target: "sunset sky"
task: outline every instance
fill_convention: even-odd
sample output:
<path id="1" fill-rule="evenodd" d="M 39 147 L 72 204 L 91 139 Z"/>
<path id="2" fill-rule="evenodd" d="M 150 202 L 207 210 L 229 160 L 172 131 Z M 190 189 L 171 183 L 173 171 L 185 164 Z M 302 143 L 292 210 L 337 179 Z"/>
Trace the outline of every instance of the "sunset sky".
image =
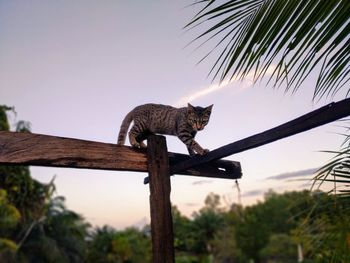
<path id="1" fill-rule="evenodd" d="M 274 127 L 322 106 L 332 100 L 311 101 L 315 76 L 311 77 L 296 94 L 284 93 L 283 88 L 277 89 L 261 84 L 252 85 L 251 75 L 243 81 L 223 82 L 220 86 L 207 75 L 216 57 L 211 57 L 196 66 L 210 46 L 195 51 L 198 44 L 188 45 L 199 33 L 195 30 L 187 31 L 182 29 L 197 12 L 197 7 L 186 7 L 191 1 L 180 0 L 172 1 L 123 1 L 61 0 L 35 1 L 0 0 L 0 103 L 15 107 L 18 116 L 10 115 L 12 125 L 19 120 L 30 121 L 34 133 L 45 134 L 111 143 L 116 143 L 120 125 L 125 115 L 137 105 L 151 102 L 183 107 L 190 103 L 203 106 L 214 104 L 211 120 L 205 130 L 197 134 L 197 141 L 205 148 L 213 149 Z M 149 220 L 149 188 L 142 183 L 146 174 L 141 173 L 31 167 L 32 176 L 43 182 L 48 182 L 55 176 L 56 194 L 65 196 L 68 208 L 81 214 L 94 225 L 108 224 L 118 228 L 139 224 Z M 290 181 L 291 178 L 311 178 L 314 171 L 332 157 L 320 151 L 337 149 L 342 141 L 340 124 L 335 122 L 301 134 L 226 158 L 241 162 L 244 177 L 239 181 L 243 204 L 251 204 L 263 198 L 263 193 L 271 189 L 279 192 L 309 188 L 306 181 Z M 171 178 L 172 186 L 172 201 L 187 217 L 202 207 L 207 194 L 213 192 L 222 196 L 224 206 L 238 201 L 237 190 L 233 181 L 228 180 L 181 176 Z M 186 148 L 176 137 L 167 137 L 169 151 L 186 153 Z"/>

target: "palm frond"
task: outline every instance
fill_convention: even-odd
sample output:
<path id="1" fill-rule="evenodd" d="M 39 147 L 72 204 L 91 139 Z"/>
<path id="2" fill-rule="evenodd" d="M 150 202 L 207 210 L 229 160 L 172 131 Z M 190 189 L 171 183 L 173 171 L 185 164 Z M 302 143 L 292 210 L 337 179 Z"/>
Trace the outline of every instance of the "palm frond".
<path id="1" fill-rule="evenodd" d="M 317 174 L 315 175 L 314 179 L 313 188 L 317 183 L 320 188 L 324 182 L 329 182 L 334 184 L 330 192 L 334 193 L 342 197 L 350 197 L 350 135 L 346 135 L 345 140 L 342 145 L 342 148 L 338 151 L 328 151 L 328 153 L 334 154 L 334 158 L 318 170 Z"/>
<path id="2" fill-rule="evenodd" d="M 194 4 L 204 5 L 193 19 L 185 28 L 203 28 L 203 32 L 193 41 L 208 45 L 209 41 L 216 39 L 216 44 L 207 54 L 218 54 L 210 73 L 215 78 L 226 79 L 243 78 L 254 72 L 254 82 L 270 74 L 273 85 L 278 87 L 286 83 L 286 91 L 296 91 L 304 82 L 312 72 L 318 72 L 318 77 L 315 81 L 314 99 L 324 96 L 332 96 L 344 88 L 348 96 L 350 92 L 349 86 L 344 86 L 350 81 L 350 0 L 304 0 L 300 1 L 288 0 L 232 0 L 226 1 L 212 0 L 210 1 L 199 1 Z"/>

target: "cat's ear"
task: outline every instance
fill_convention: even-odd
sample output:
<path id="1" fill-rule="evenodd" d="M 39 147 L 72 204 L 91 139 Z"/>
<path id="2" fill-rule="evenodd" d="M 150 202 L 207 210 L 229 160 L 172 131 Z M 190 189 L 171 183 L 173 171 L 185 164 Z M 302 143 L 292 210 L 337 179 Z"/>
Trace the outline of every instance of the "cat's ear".
<path id="1" fill-rule="evenodd" d="M 188 104 L 187 111 L 190 112 L 194 112 L 194 108 L 189 102 Z"/>
<path id="2" fill-rule="evenodd" d="M 213 105 L 214 104 L 211 105 L 207 107 L 206 106 L 206 111 L 207 113 L 211 113 Z"/>

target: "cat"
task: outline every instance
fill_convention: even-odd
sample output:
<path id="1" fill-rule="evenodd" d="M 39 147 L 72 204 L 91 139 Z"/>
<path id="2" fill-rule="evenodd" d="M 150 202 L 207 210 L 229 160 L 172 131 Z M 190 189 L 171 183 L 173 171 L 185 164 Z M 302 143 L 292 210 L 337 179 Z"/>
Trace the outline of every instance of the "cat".
<path id="1" fill-rule="evenodd" d="M 133 120 L 134 123 L 129 132 L 129 139 L 130 143 L 133 147 L 142 148 L 148 147 L 142 142 L 151 134 L 160 134 L 177 136 L 187 147 L 189 154 L 192 156 L 196 154 L 203 155 L 210 151 L 207 149 L 203 149 L 194 139 L 196 133 L 204 128 L 208 123 L 211 113 L 213 105 L 211 105 L 205 108 L 199 107 L 195 107 L 188 103 L 188 107 L 178 108 L 170 106 L 158 104 L 146 104 L 138 106 L 128 113 L 122 122 L 118 138 L 118 145 L 124 145 L 126 136 L 130 124 Z"/>

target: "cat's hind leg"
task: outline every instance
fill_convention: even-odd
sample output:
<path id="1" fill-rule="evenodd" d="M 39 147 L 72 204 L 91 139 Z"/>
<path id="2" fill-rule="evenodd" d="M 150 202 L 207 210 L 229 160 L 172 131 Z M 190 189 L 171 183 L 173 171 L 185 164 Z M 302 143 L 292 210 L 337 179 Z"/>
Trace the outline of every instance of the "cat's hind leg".
<path id="1" fill-rule="evenodd" d="M 129 134 L 129 141 L 131 145 L 132 146 L 137 148 L 141 148 L 141 145 L 137 139 L 140 135 L 143 132 L 141 132 L 139 127 L 135 125 L 130 129 Z"/>
<path id="2" fill-rule="evenodd" d="M 142 133 L 137 136 L 136 141 L 139 142 L 140 146 L 140 148 L 147 148 L 147 146 L 144 142 L 146 139 L 147 141 L 148 136 L 152 134 L 152 133 L 144 131 Z"/>
<path id="3" fill-rule="evenodd" d="M 141 133 L 136 137 L 136 141 L 139 142 L 141 148 L 147 148 L 147 146 L 144 142 L 144 141 L 149 139 L 147 138 L 151 135 L 155 135 L 155 133 L 148 131 L 150 130 L 144 130 L 146 131 L 142 131 L 142 133 Z"/>
<path id="4" fill-rule="evenodd" d="M 142 141 L 147 140 L 147 139 L 149 135 L 154 134 L 152 133 L 141 129 L 139 125 L 134 125 L 131 129 L 129 133 L 129 140 L 131 145 L 138 148 L 147 148 L 147 145 Z"/>

